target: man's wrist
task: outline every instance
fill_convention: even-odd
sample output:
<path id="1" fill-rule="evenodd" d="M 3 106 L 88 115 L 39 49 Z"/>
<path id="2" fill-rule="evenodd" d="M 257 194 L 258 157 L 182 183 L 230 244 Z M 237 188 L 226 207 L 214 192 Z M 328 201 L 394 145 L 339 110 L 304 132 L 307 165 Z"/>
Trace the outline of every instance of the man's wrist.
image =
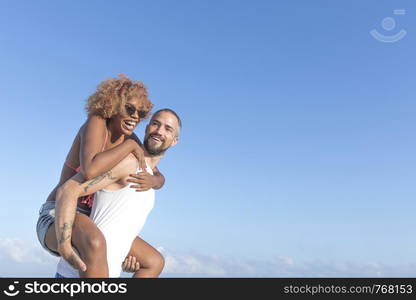
<path id="1" fill-rule="evenodd" d="M 62 241 L 58 241 L 58 247 L 57 245 L 58 250 L 64 250 L 72 247 L 71 240 L 70 238 L 66 240 L 61 242 Z"/>
<path id="2" fill-rule="evenodd" d="M 66 257 L 71 253 L 71 249 L 64 247 L 66 248 L 58 247 L 57 252 L 58 250 L 58 252 L 62 257 Z"/>

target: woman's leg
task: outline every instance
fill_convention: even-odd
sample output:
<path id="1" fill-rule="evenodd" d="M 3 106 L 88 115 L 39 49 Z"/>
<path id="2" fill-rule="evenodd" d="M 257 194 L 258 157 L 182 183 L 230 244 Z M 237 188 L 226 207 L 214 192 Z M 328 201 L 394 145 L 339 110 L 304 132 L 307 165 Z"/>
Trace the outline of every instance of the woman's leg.
<path id="1" fill-rule="evenodd" d="M 140 265 L 140 269 L 134 273 L 133 278 L 141 278 L 158 277 L 162 271 L 164 266 L 164 259 L 160 252 L 153 247 L 142 239 L 138 237 L 136 237 L 131 246 L 128 256 L 135 257 L 136 261 L 138 261 Z"/>
<path id="2" fill-rule="evenodd" d="M 109 276 L 106 250 L 106 244 L 105 239 L 102 233 L 89 217 L 84 214 L 77 212 L 76 215 L 72 231 L 72 245 L 79 253 L 81 258 L 87 266 L 87 270 L 84 272 L 80 271 L 80 277 L 86 278 L 107 277 Z M 57 242 L 55 230 L 55 224 L 53 223 L 49 228 L 46 235 L 45 242 L 48 248 L 54 251 L 57 251 Z"/>

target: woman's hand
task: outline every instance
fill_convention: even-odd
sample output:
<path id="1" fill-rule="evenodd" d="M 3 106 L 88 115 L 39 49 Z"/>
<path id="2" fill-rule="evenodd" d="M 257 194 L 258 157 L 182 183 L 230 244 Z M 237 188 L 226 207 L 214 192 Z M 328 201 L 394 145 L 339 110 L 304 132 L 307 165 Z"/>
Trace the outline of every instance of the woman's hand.
<path id="1" fill-rule="evenodd" d="M 136 174 L 129 174 L 130 178 L 126 180 L 128 181 L 127 182 L 135 183 L 136 184 L 129 187 L 134 188 L 135 188 L 137 192 L 141 192 L 146 191 L 154 187 L 157 183 L 155 177 L 149 173 L 145 171 L 146 172 L 140 172 Z"/>

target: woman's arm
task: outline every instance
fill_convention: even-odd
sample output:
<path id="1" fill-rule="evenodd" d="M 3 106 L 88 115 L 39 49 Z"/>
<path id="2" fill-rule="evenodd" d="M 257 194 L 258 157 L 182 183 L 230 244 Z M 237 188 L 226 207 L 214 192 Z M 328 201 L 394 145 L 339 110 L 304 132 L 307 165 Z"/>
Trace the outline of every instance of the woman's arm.
<path id="1" fill-rule="evenodd" d="M 75 219 L 78 195 L 77 190 L 78 187 L 83 180 L 83 177 L 81 173 L 77 173 L 57 189 L 55 207 L 55 230 L 57 241 L 57 250 L 62 257 L 64 259 L 72 266 L 76 269 L 83 271 L 86 271 L 87 267 L 73 248 L 71 242 L 73 224 Z"/>
<path id="2" fill-rule="evenodd" d="M 136 156 L 140 155 L 140 146 L 136 143 L 134 139 L 129 138 L 120 144 L 113 148 L 103 152 L 101 152 L 104 145 L 106 134 L 106 120 L 98 116 L 91 116 L 87 121 L 84 128 L 80 133 L 81 138 L 80 149 L 80 161 L 81 171 L 87 181 L 88 180 L 108 171 L 116 165 L 130 153 L 134 152 Z"/>

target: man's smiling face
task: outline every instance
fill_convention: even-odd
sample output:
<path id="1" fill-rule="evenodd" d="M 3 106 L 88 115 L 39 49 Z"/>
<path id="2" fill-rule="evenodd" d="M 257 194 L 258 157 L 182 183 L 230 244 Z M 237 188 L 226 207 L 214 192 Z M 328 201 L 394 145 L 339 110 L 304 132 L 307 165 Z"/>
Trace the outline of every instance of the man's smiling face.
<path id="1" fill-rule="evenodd" d="M 146 131 L 144 141 L 144 146 L 146 150 L 149 154 L 153 156 L 157 156 L 163 154 L 169 147 L 174 146 L 178 142 L 179 126 L 178 119 L 171 112 L 162 111 L 153 116 L 149 123 L 146 127 Z"/>

